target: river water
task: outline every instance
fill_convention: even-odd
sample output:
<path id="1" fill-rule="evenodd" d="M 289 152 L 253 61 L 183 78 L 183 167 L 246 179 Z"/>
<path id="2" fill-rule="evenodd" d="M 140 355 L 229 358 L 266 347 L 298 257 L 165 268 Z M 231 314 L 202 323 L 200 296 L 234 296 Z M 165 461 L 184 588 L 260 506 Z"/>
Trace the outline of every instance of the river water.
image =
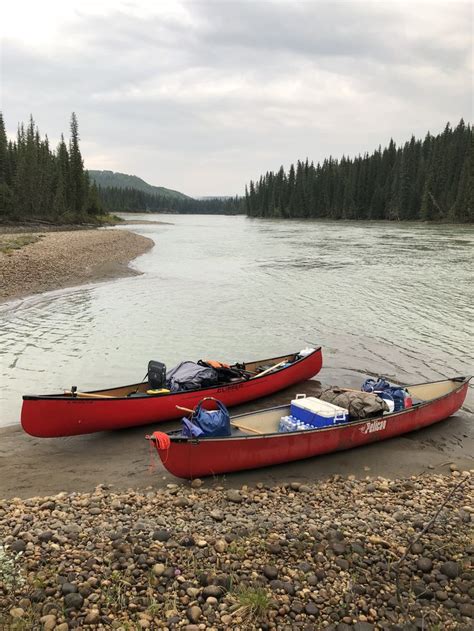
<path id="1" fill-rule="evenodd" d="M 242 217 L 210 216 L 133 215 L 133 219 L 155 219 L 171 223 L 164 225 L 144 224 L 131 227 L 134 231 L 154 239 L 156 246 L 131 264 L 144 274 L 45 294 L 1 306 L 0 358 L 1 364 L 0 425 L 18 424 L 22 394 L 58 392 L 75 384 L 81 390 L 138 382 L 145 375 L 148 359 L 162 360 L 170 367 L 183 359 L 215 358 L 220 360 L 241 361 L 275 356 L 313 345 L 323 345 L 324 367 L 319 377 L 325 382 L 359 387 L 365 375 L 381 374 L 406 384 L 472 372 L 473 366 L 473 226 L 434 225 L 357 222 L 261 220 Z M 472 411 L 474 404 L 471 387 L 466 412 Z"/>

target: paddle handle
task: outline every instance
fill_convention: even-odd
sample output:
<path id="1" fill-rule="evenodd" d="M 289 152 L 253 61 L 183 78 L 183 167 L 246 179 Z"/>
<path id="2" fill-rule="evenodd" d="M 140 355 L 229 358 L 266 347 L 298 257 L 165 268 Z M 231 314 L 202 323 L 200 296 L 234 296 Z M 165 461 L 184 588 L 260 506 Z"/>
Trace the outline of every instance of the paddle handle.
<path id="1" fill-rule="evenodd" d="M 100 394 L 76 392 L 74 393 L 71 391 L 66 390 L 64 393 L 66 395 L 71 395 L 72 397 L 83 398 L 96 398 L 107 399 L 114 398 L 113 396 L 109 395 L 100 395 Z"/>
<path id="2" fill-rule="evenodd" d="M 262 376 L 283 365 L 288 362 L 286 361 L 288 360 L 284 360 L 275 365 L 268 368 L 260 373 L 257 374 L 255 378 L 261 377 Z"/>
<path id="3" fill-rule="evenodd" d="M 243 430 L 249 432 L 261 435 L 265 433 L 250 427 L 232 422 L 231 421 L 231 425 L 237 429 Z"/>
<path id="4" fill-rule="evenodd" d="M 194 411 L 195 410 L 191 409 L 177 405 L 176 404 L 176 409 L 189 413 L 194 413 Z"/>

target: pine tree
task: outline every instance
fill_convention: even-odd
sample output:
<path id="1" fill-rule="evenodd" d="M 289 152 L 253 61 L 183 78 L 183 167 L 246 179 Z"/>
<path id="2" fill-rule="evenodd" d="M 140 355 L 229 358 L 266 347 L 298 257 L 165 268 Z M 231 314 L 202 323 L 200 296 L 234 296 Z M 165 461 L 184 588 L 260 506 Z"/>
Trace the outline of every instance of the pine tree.
<path id="1" fill-rule="evenodd" d="M 69 146 L 70 166 L 70 173 L 69 184 L 71 191 L 71 204 L 74 211 L 79 214 L 84 210 L 86 198 L 86 188 L 84 178 L 84 172 L 83 161 L 79 147 L 78 121 L 74 111 L 71 116 L 70 128 L 71 134 Z"/>
<path id="2" fill-rule="evenodd" d="M 8 150 L 8 146 L 7 139 L 3 117 L 2 111 L 0 112 L 0 184 L 6 183 L 7 179 L 7 172 Z"/>

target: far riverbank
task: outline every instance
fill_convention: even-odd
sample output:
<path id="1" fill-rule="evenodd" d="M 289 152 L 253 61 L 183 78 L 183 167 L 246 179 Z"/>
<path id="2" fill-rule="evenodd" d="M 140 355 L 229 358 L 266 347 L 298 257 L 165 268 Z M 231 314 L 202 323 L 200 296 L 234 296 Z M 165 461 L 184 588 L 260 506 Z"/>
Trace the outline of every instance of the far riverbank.
<path id="1" fill-rule="evenodd" d="M 22 229 L 9 229 L 0 230 L 0 302 L 20 298 L 34 294 L 138 273 L 127 266 L 129 262 L 153 247 L 154 241 L 147 237 L 124 230 L 100 230 L 96 229 L 47 231 L 40 229 L 26 232 Z"/>

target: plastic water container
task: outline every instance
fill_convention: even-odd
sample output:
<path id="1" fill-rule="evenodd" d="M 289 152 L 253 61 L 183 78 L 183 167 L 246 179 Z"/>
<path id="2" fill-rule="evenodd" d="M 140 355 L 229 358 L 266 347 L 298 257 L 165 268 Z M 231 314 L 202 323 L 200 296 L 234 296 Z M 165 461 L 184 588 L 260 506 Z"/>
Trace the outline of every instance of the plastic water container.
<path id="1" fill-rule="evenodd" d="M 296 399 L 291 401 L 291 415 L 297 419 L 311 426 L 320 428 L 346 422 L 350 419 L 348 410 L 319 399 L 315 397 L 307 397 L 304 395 L 297 395 Z"/>
<path id="2" fill-rule="evenodd" d="M 297 419 L 290 415 L 288 416 L 283 416 L 280 420 L 279 428 L 279 432 L 292 432 L 313 429 L 312 426 Z"/>

